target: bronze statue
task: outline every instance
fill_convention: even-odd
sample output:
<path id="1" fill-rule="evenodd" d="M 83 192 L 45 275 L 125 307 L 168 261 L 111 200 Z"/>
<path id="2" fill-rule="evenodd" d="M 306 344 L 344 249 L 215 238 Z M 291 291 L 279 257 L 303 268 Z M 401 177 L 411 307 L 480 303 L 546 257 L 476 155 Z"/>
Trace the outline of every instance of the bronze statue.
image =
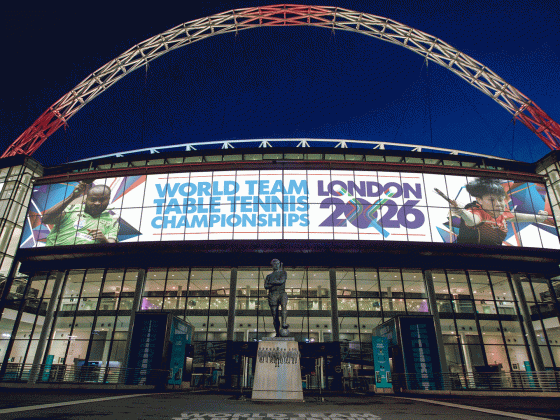
<path id="1" fill-rule="evenodd" d="M 285 286 L 287 275 L 285 271 L 283 271 L 283 264 L 277 259 L 272 259 L 271 264 L 274 271 L 267 275 L 264 286 L 268 291 L 268 300 L 273 320 L 273 324 L 276 332 L 276 337 L 285 337 L 289 334 L 287 320 L 287 310 L 288 296 L 285 290 Z"/>

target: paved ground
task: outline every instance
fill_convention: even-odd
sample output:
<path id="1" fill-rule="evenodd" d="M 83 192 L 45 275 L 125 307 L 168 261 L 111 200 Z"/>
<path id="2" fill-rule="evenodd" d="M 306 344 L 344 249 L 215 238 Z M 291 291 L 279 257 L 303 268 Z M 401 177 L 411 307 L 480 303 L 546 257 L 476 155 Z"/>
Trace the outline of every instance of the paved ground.
<path id="1" fill-rule="evenodd" d="M 504 411 L 536 416 L 540 416 L 552 419 L 560 419 L 560 399 L 556 398 L 505 397 L 462 396 L 449 396 L 443 397 L 439 396 L 435 397 L 420 397 L 425 400 L 440 401 L 463 405 L 493 409 Z M 418 395 L 409 395 L 408 397 L 418 398 Z"/>
<path id="2" fill-rule="evenodd" d="M 305 403 L 276 403 L 241 400 L 235 395 L 186 392 L 135 394 L 128 392 L 93 392 L 60 390 L 38 391 L 1 389 L 0 394 L 0 416 L 1 420 L 18 419 L 115 419 L 119 420 L 146 419 L 212 419 L 216 420 L 273 419 L 284 420 L 310 418 L 317 420 L 322 418 L 339 419 L 345 418 L 379 420 L 416 420 L 420 419 L 483 420 L 514 418 L 530 419 L 531 415 L 546 418 L 560 419 L 560 409 L 558 401 L 553 399 L 507 398 L 481 398 L 447 397 L 434 399 L 465 405 L 489 406 L 494 410 L 517 412 L 513 415 L 501 415 L 432 404 L 428 402 L 383 396 L 361 396 L 327 395 L 322 399 L 315 395 L 306 395 Z M 67 403 L 63 406 L 38 406 Z M 74 404 L 84 400 L 92 400 L 89 402 Z M 12 412 L 19 409 L 24 411 Z"/>

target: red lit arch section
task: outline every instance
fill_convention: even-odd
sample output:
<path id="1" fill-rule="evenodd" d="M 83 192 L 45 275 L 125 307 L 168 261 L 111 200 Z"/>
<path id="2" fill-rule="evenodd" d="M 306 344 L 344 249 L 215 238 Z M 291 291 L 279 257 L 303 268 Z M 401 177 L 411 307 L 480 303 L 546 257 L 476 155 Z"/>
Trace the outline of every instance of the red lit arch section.
<path id="1" fill-rule="evenodd" d="M 451 71 L 485 94 L 492 98 L 531 130 L 551 149 L 560 150 L 560 126 L 532 101 L 485 66 L 441 40 L 430 35 L 387 18 L 335 7 L 294 5 L 283 4 L 279 5 L 237 9 L 187 22 L 139 43 L 98 69 L 52 105 L 7 148 L 2 158 L 19 154 L 32 155 L 45 140 L 88 103 L 126 75 L 168 52 L 212 36 L 263 26 L 310 26 L 354 32 L 402 46 Z"/>

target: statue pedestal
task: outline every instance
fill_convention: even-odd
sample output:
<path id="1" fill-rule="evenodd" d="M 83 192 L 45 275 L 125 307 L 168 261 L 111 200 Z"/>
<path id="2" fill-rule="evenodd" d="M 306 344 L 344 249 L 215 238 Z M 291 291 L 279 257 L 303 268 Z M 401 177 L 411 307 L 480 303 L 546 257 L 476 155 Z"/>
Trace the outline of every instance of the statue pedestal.
<path id="1" fill-rule="evenodd" d="M 303 397 L 299 351 L 297 342 L 295 342 L 293 337 L 276 337 L 272 338 L 265 338 L 259 342 L 257 354 L 257 361 L 255 371 L 252 395 L 252 399 L 257 400 L 286 400 L 303 401 Z"/>

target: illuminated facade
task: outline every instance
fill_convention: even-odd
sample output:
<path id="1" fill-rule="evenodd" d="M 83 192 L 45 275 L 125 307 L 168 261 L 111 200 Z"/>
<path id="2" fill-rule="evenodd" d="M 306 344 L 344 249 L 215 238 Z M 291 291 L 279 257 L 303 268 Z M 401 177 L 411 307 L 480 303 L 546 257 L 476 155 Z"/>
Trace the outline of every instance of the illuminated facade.
<path id="1" fill-rule="evenodd" d="M 445 372 L 455 373 L 560 370 L 560 283 L 558 230 L 560 187 L 558 152 L 551 153 L 535 165 L 487 157 L 381 150 L 283 147 L 279 148 L 188 151 L 106 158 L 41 169 L 30 161 L 20 164 L 34 179 L 32 196 L 27 191 L 31 179 L 18 183 L 18 203 L 30 212 L 16 218 L 15 229 L 24 228 L 15 264 L 1 267 L 10 287 L 3 290 L 0 347 L 1 373 L 18 365 L 44 363 L 50 356 L 53 366 L 70 366 L 90 362 L 114 368 L 126 366 L 135 312 L 170 312 L 194 325 L 191 380 L 192 385 L 228 383 L 250 386 L 257 339 L 274 334 L 264 284 L 271 258 L 280 258 L 287 273 L 290 330 L 302 351 L 302 378 L 309 387 L 329 387 L 340 379 L 366 377 L 372 365 L 372 330 L 382 322 L 399 315 L 433 315 Z M 467 204 L 473 200 L 464 186 L 479 179 L 493 179 L 506 192 L 509 214 L 501 246 L 456 242 L 461 228 L 459 217 L 451 213 L 447 198 Z M 117 243 L 102 243 L 94 238 L 80 195 L 64 205 L 73 233 L 68 235 L 60 220 L 44 224 L 45 213 L 70 196 L 80 181 L 111 194 L 104 222 L 95 222 L 108 238 L 115 232 Z M 14 255 L 14 246 L 1 248 L 5 259 Z M 11 169 L 1 171 L 7 182 L 13 182 Z M 1 244 L 14 242 L 3 234 Z"/>

